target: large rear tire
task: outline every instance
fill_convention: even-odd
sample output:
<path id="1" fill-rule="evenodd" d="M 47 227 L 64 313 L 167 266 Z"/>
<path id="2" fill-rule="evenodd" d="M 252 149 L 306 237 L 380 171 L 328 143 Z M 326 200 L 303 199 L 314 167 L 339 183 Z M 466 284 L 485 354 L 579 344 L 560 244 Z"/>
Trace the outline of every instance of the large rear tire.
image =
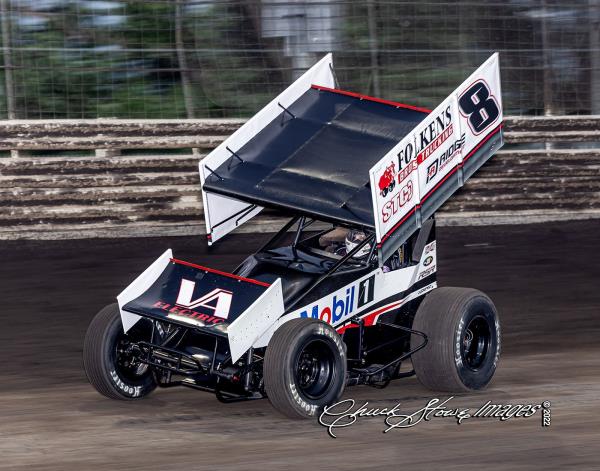
<path id="1" fill-rule="evenodd" d="M 83 362 L 86 375 L 89 381 L 96 390 L 103 395 L 112 399 L 127 400 L 139 399 L 147 395 L 156 388 L 156 384 L 148 366 L 139 363 L 127 353 L 130 340 L 140 333 L 142 327 L 139 322 L 126 335 L 123 331 L 118 305 L 114 303 L 106 306 L 96 315 L 90 324 L 85 337 L 83 351 Z"/>
<path id="2" fill-rule="evenodd" d="M 341 396 L 345 388 L 347 365 L 345 347 L 339 335 L 329 324 L 313 319 L 299 318 L 287 322 L 276 330 L 267 347 L 264 362 L 264 383 L 267 396 L 275 409 L 290 418 L 310 418 L 320 414 L 325 406 L 335 403 Z"/>
<path id="3" fill-rule="evenodd" d="M 412 363 L 418 379 L 428 389 L 440 391 L 459 392 L 482 389 L 491 381 L 497 367 L 501 343 L 499 317 L 496 308 L 488 296 L 478 290 L 466 288 L 443 287 L 435 289 L 427 295 L 419 307 L 413 323 L 413 329 L 425 333 L 428 338 L 427 345 L 412 356 Z M 415 348 L 422 343 L 422 337 L 413 334 L 411 338 L 411 348 Z"/>

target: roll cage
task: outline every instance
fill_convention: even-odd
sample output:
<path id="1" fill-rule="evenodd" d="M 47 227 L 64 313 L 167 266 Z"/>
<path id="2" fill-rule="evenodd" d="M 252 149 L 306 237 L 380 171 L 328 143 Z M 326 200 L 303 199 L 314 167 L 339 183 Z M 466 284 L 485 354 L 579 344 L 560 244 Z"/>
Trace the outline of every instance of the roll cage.
<path id="1" fill-rule="evenodd" d="M 333 291 L 336 285 L 342 286 L 352 279 L 379 267 L 379 259 L 376 252 L 375 231 L 365 231 L 366 237 L 351 251 L 342 255 L 324 250 L 318 247 L 318 242 L 321 237 L 339 227 L 334 225 L 306 234 L 308 228 L 313 226 L 317 221 L 306 216 L 294 216 L 270 239 L 253 255 L 249 257 L 232 272 L 241 276 L 253 278 L 262 281 L 270 282 L 277 276 L 282 277 L 285 309 L 289 312 L 320 297 L 327 292 Z M 429 236 L 433 223 L 433 219 L 423 225 L 422 229 L 399 248 L 400 258 L 391 269 L 404 268 L 418 263 L 424 246 Z M 366 256 L 359 258 L 354 256 L 370 243 L 370 250 Z M 265 275 L 261 268 L 274 271 L 277 275 L 269 273 Z M 311 279 L 298 282 L 298 278 L 303 275 Z M 389 262 L 397 254 L 393 254 L 383 265 Z M 298 285 L 290 289 L 291 282 Z M 333 280 L 339 277 L 339 283 Z"/>

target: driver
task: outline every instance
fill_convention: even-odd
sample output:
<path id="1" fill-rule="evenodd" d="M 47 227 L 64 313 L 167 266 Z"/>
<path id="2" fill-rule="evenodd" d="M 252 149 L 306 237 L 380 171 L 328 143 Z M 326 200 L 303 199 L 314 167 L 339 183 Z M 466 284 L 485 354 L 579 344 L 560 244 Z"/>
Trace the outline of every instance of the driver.
<path id="1" fill-rule="evenodd" d="M 365 232 L 357 230 L 349 230 L 346 235 L 345 240 L 345 254 L 350 253 L 357 246 L 367 238 Z M 356 254 L 352 257 L 356 259 L 361 259 L 367 256 L 371 251 L 371 244 L 367 242 Z"/>
<path id="2" fill-rule="evenodd" d="M 319 240 L 319 244 L 322 248 L 328 252 L 333 253 L 339 253 L 343 247 L 346 236 L 350 230 L 342 227 L 336 227 L 336 228 L 320 236 Z"/>
<path id="3" fill-rule="evenodd" d="M 338 227 L 333 230 L 323 235 L 319 239 L 319 245 L 327 251 L 338 255 L 343 256 L 350 252 L 359 244 L 365 240 L 367 236 L 365 232 L 363 231 L 352 229 L 347 229 L 342 227 Z M 371 249 L 371 244 L 369 243 L 364 246 L 354 255 L 353 259 L 362 259 L 370 253 Z"/>
<path id="4" fill-rule="evenodd" d="M 347 229 L 342 227 L 338 227 L 333 230 L 323 235 L 319 238 L 319 245 L 327 251 L 338 255 L 343 256 L 350 252 L 367 237 L 365 231 Z M 384 273 L 399 269 L 404 265 L 405 253 L 405 243 L 384 263 L 382 269 Z M 352 257 L 359 260 L 366 257 L 371 251 L 371 244 L 367 243 Z"/>

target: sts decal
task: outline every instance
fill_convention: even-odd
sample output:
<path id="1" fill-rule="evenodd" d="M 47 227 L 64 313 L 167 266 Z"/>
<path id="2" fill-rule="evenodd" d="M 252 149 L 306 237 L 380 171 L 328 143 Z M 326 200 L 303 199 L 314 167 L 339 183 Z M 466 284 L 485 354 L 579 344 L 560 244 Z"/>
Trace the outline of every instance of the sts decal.
<path id="1" fill-rule="evenodd" d="M 382 210 L 382 218 L 384 222 L 387 222 L 393 215 L 397 213 L 399 209 L 412 199 L 413 193 L 413 183 L 410 179 L 384 206 Z"/>

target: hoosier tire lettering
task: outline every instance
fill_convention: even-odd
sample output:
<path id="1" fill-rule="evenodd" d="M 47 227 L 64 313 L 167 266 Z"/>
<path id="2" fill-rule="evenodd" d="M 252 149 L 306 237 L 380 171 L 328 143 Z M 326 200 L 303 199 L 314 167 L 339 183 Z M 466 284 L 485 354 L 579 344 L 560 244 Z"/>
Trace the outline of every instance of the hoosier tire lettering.
<path id="1" fill-rule="evenodd" d="M 139 397 L 141 394 L 141 386 L 130 386 L 124 383 L 120 378 L 115 370 L 110 371 L 110 375 L 114 382 L 117 387 L 124 393 L 133 397 Z"/>

